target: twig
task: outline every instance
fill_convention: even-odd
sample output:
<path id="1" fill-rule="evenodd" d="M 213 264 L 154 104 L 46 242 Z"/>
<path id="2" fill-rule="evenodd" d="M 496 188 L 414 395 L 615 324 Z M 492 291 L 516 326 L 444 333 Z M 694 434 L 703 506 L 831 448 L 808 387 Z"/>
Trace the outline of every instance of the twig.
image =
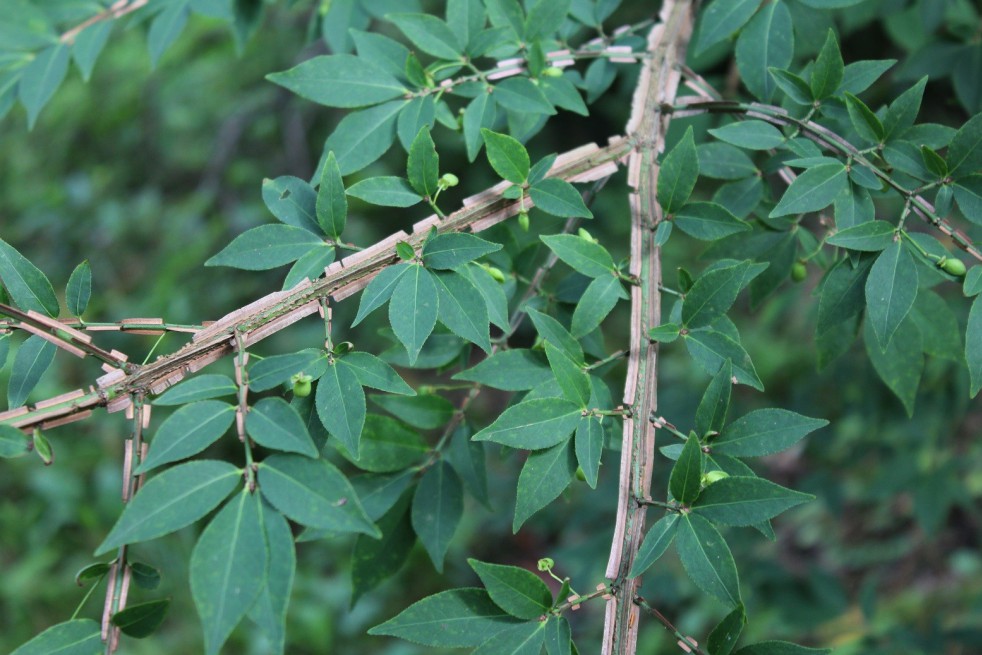
<path id="1" fill-rule="evenodd" d="M 707 655 L 707 653 L 690 637 L 683 634 L 658 610 L 652 606 L 641 596 L 634 597 L 634 603 L 656 618 L 666 629 L 670 630 L 679 641 L 680 648 L 687 652 L 699 655 Z"/>
<path id="2" fill-rule="evenodd" d="M 146 5 L 148 0 L 119 0 L 105 10 L 91 17 L 62 34 L 59 40 L 64 44 L 71 45 L 80 32 L 94 24 L 107 20 L 116 20 Z"/>

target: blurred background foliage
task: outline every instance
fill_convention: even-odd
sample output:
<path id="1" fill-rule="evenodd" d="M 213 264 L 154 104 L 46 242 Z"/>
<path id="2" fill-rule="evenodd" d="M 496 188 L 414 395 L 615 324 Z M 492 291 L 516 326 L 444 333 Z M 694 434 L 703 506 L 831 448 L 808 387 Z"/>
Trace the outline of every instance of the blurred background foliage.
<path id="1" fill-rule="evenodd" d="M 58 288 L 82 259 L 91 261 L 94 278 L 88 321 L 155 315 L 179 324 L 212 319 L 280 286 L 285 271 L 254 273 L 202 267 L 203 261 L 248 227 L 273 221 L 261 201 L 261 180 L 282 175 L 311 176 L 325 139 L 342 114 L 313 105 L 263 80 L 316 53 L 349 48 L 342 24 L 366 28 L 372 18 L 357 2 L 337 2 L 322 20 L 322 7 L 300 2 L 269 2 L 261 23 L 240 49 L 223 20 L 195 16 L 171 48 L 151 68 L 144 21 L 116 27 L 87 84 L 73 70 L 30 132 L 18 107 L 0 123 L 0 236 L 33 260 Z M 760 406 L 778 406 L 831 420 L 831 425 L 791 451 L 756 462 L 768 478 L 819 497 L 776 520 L 777 541 L 770 543 L 751 530 L 731 529 L 728 534 L 744 583 L 750 638 L 785 638 L 838 647 L 837 654 L 982 653 L 982 445 L 982 406 L 968 401 L 966 375 L 943 359 L 929 358 L 913 419 L 877 379 L 858 342 L 852 351 L 818 372 L 813 337 L 816 304 L 810 296 L 822 273 L 814 264 L 801 285 L 788 281 L 754 312 L 744 303 L 737 323 L 768 392 L 760 395 L 738 386 L 731 417 Z M 489 463 L 490 509 L 470 504 L 440 576 L 419 547 L 399 574 L 350 608 L 350 538 L 303 543 L 288 622 L 289 653 L 420 653 L 412 644 L 364 636 L 365 630 L 431 592 L 476 583 L 464 556 L 534 568 L 537 558 L 549 556 L 582 593 L 602 580 L 613 525 L 618 455 L 608 450 L 597 491 L 578 483 L 513 536 L 509 528 L 520 457 L 493 451 Z M 3 461 L 0 485 L 0 650 L 5 652 L 50 625 L 68 618 L 85 593 L 72 580 L 119 514 L 121 445 L 129 426 L 121 417 L 102 414 L 50 433 L 57 462 L 45 469 L 35 457 Z M 900 63 L 866 94 L 871 107 L 890 99 L 925 73 L 931 76 L 919 120 L 957 126 L 982 108 L 982 19 L 970 0 L 866 0 L 846 9 L 825 13 L 795 1 L 796 67 L 819 50 L 828 25 L 838 28 L 845 60 L 897 58 Z M 157 635 L 146 641 L 127 640 L 122 651 L 139 655 L 197 651 L 202 637 L 187 586 L 186 566 L 197 526 L 133 548 L 134 557 L 160 567 L 165 579 L 157 592 L 132 591 L 130 603 L 165 596 L 174 598 L 170 615 Z M 564 111 L 528 144 L 534 158 L 621 133 L 636 73 L 626 66 L 586 119 Z M 725 612 L 693 589 L 671 552 L 647 574 L 645 598 L 699 640 Z M 707 379 L 676 343 L 662 347 L 659 412 L 686 430 Z M 626 257 L 628 225 L 622 173 L 596 198 L 590 230 L 615 254 Z M 495 181 L 485 163 L 468 164 L 460 140 L 437 128 L 442 170 L 457 173 L 463 184 L 444 195 L 446 209 Z M 347 239 L 364 246 L 423 217 L 425 209 L 389 210 L 353 202 Z M 31 401 L 86 385 L 98 374 L 93 364 L 60 356 Z M 726 95 L 737 92 L 731 46 L 723 45 L 689 63 Z M 374 353 L 387 347 L 378 315 L 350 333 L 355 304 L 349 300 L 335 314 L 341 336 Z M 603 608 L 596 602 L 570 616 L 581 653 L 597 652 Z M 320 328 L 311 321 L 262 343 L 261 354 L 288 352 L 318 344 Z M 676 266 L 700 271 L 700 244 L 676 235 L 665 253 L 666 284 L 672 285 Z M 644 621 L 639 653 L 677 653 L 673 637 L 652 621 Z M 626 345 L 627 307 L 622 304 L 605 326 L 607 353 Z M 156 338 L 130 335 L 104 341 L 142 362 Z M 350 180 L 401 173 L 405 154 L 399 148 Z M 264 653 L 262 640 L 244 623 L 226 652 Z M 652 8 L 632 0 L 606 22 L 607 29 L 646 18 Z M 508 398 L 487 390 L 472 417 L 478 423 L 501 409 Z M 963 326 L 968 307 L 955 285 L 941 285 Z M 546 289 L 561 301 L 567 271 L 557 270 Z M 81 613 L 98 619 L 102 606 L 96 593 Z M 668 460 L 661 460 L 654 487 L 667 485 Z M 177 350 L 183 339 L 168 335 L 157 352 Z M 378 14 L 408 3 L 364 3 Z M 531 344 L 534 333 L 524 327 L 517 338 Z M 886 215 L 899 209 L 888 201 L 877 208 Z M 553 220 L 533 213 L 533 224 Z"/>

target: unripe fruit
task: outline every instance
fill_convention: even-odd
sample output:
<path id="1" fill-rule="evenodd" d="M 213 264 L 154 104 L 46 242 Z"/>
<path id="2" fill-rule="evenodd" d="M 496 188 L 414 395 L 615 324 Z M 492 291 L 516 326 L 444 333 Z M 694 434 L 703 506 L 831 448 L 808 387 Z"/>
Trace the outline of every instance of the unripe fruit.
<path id="1" fill-rule="evenodd" d="M 796 261 L 791 268 L 791 279 L 795 282 L 802 282 L 807 276 L 807 266 L 802 261 Z"/>
<path id="2" fill-rule="evenodd" d="M 500 283 L 504 283 L 506 279 L 502 271 L 496 267 L 488 266 L 486 269 L 491 276 L 494 280 Z"/>
<path id="3" fill-rule="evenodd" d="M 543 70 L 541 74 L 544 77 L 551 77 L 555 78 L 562 77 L 563 73 L 562 69 L 554 66 L 552 66 Z"/>
<path id="4" fill-rule="evenodd" d="M 311 385 L 312 377 L 301 372 L 292 376 L 290 379 L 293 385 L 293 394 L 297 397 L 306 397 L 310 395 L 311 391 Z"/>
<path id="5" fill-rule="evenodd" d="M 543 572 L 551 570 L 555 565 L 554 559 L 546 557 L 538 560 L 537 566 L 538 570 Z"/>
<path id="6" fill-rule="evenodd" d="M 586 477 L 585 473 L 581 467 L 578 467 L 575 474 L 578 480 L 582 481 L 586 481 Z"/>
<path id="7" fill-rule="evenodd" d="M 960 277 L 965 275 L 967 270 L 965 265 L 959 258 L 947 257 L 938 262 L 939 266 L 946 272 L 953 276 Z"/>
<path id="8" fill-rule="evenodd" d="M 594 243 L 599 243 L 597 239 L 592 236 L 587 230 L 583 228 L 578 228 L 578 236 L 583 239 L 589 242 Z"/>
<path id="9" fill-rule="evenodd" d="M 528 233 L 529 227 L 529 214 L 525 211 L 521 211 L 518 215 L 518 220 L 520 228 L 524 231 Z"/>
<path id="10" fill-rule="evenodd" d="M 453 187 L 459 185 L 459 178 L 455 175 L 451 173 L 444 173 L 440 179 L 440 183 L 445 187 Z"/>

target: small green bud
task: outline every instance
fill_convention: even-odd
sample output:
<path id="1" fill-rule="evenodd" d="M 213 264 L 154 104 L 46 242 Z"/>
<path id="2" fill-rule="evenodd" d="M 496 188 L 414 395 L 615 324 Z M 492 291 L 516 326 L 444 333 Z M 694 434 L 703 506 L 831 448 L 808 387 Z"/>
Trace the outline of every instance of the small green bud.
<path id="1" fill-rule="evenodd" d="M 589 242 L 594 243 L 599 243 L 597 239 L 590 234 L 586 229 L 582 227 L 578 229 L 578 236 L 583 239 Z"/>
<path id="2" fill-rule="evenodd" d="M 713 470 L 715 471 L 710 471 L 702 475 L 701 482 L 702 486 L 706 487 L 730 475 L 725 472 L 720 470 Z"/>
<path id="3" fill-rule="evenodd" d="M 459 178 L 455 175 L 451 173 L 446 173 L 441 176 L 440 180 L 440 184 L 446 188 L 451 187 L 456 187 L 459 183 Z"/>
<path id="4" fill-rule="evenodd" d="M 939 260 L 938 264 L 943 270 L 951 275 L 958 277 L 964 276 L 967 270 L 965 264 L 960 259 L 952 257 L 946 257 Z"/>
<path id="5" fill-rule="evenodd" d="M 548 77 L 557 78 L 563 76 L 563 70 L 558 67 L 552 66 L 544 69 L 540 74 L 544 77 Z"/>
<path id="6" fill-rule="evenodd" d="M 586 481 L 586 477 L 585 473 L 581 467 L 578 467 L 575 474 L 577 479 L 584 482 Z"/>
<path id="7" fill-rule="evenodd" d="M 488 266 L 486 269 L 491 276 L 494 280 L 500 283 L 504 283 L 506 279 L 504 274 L 501 270 L 496 267 Z"/>
<path id="8" fill-rule="evenodd" d="M 528 233 L 529 227 L 529 214 L 525 211 L 521 211 L 518 215 L 518 220 L 520 228 L 524 231 Z"/>
<path id="9" fill-rule="evenodd" d="M 539 559 L 537 564 L 538 570 L 543 572 L 551 570 L 555 565 L 554 559 L 546 557 Z"/>
<path id="10" fill-rule="evenodd" d="M 805 263 L 797 260 L 793 265 L 791 269 L 791 279 L 795 282 L 802 282 L 807 276 L 807 267 Z"/>
<path id="11" fill-rule="evenodd" d="M 45 466 L 48 466 L 52 464 L 54 460 L 54 454 L 50 444 L 39 429 L 35 429 L 33 432 L 33 447 L 35 451 L 41 459 Z"/>

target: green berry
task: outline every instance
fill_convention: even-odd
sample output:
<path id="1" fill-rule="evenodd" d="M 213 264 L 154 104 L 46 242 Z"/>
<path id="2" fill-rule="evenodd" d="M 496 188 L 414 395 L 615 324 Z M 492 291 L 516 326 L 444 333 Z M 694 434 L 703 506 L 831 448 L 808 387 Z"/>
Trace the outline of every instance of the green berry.
<path id="1" fill-rule="evenodd" d="M 486 269 L 491 276 L 494 280 L 500 283 L 504 283 L 506 279 L 504 274 L 501 270 L 496 267 L 488 266 Z"/>
<path id="2" fill-rule="evenodd" d="M 578 480 L 582 481 L 586 481 L 586 477 L 585 473 L 581 467 L 578 467 L 575 474 Z"/>
<path id="3" fill-rule="evenodd" d="M 311 391 L 311 387 L 312 377 L 301 372 L 291 376 L 290 380 L 293 385 L 293 394 L 297 397 L 306 397 L 310 395 Z"/>
<path id="4" fill-rule="evenodd" d="M 538 570 L 543 572 L 551 570 L 555 565 L 554 559 L 546 557 L 538 560 L 537 566 Z"/>
<path id="5" fill-rule="evenodd" d="M 583 239 L 589 242 L 594 243 L 599 243 L 597 239 L 592 236 L 587 230 L 582 227 L 578 229 L 578 236 Z"/>
<path id="6" fill-rule="evenodd" d="M 965 264 L 959 258 L 947 257 L 938 262 L 939 266 L 946 272 L 953 276 L 960 277 L 965 275 L 967 270 Z"/>
<path id="7" fill-rule="evenodd" d="M 544 77 L 550 77 L 555 78 L 562 77 L 563 73 L 562 69 L 554 66 L 552 66 L 543 70 L 541 74 Z"/>
<path id="8" fill-rule="evenodd" d="M 529 214 L 525 211 L 521 211 L 518 215 L 518 220 L 520 228 L 524 231 L 528 233 L 529 227 Z"/>
<path id="9" fill-rule="evenodd" d="M 444 173 L 440 179 L 440 183 L 445 187 L 456 187 L 459 183 L 459 178 L 455 175 L 451 173 Z"/>
<path id="10" fill-rule="evenodd" d="M 794 282 L 802 282 L 807 276 L 807 268 L 806 264 L 800 261 L 796 261 L 791 268 L 791 277 Z"/>
<path id="11" fill-rule="evenodd" d="M 707 473 L 702 476 L 701 481 L 703 487 L 706 487 L 720 480 L 729 476 L 726 472 L 719 470 L 715 470 Z"/>

